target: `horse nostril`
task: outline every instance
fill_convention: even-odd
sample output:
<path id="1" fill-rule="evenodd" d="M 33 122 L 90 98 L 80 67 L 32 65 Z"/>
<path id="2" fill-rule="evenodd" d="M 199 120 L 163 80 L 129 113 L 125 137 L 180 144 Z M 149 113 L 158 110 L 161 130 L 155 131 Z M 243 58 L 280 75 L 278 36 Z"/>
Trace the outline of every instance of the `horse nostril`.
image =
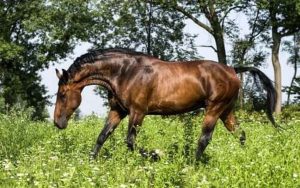
<path id="1" fill-rule="evenodd" d="M 60 125 L 57 121 L 54 121 L 54 125 L 58 128 L 60 129 L 64 129 L 64 127 Z"/>

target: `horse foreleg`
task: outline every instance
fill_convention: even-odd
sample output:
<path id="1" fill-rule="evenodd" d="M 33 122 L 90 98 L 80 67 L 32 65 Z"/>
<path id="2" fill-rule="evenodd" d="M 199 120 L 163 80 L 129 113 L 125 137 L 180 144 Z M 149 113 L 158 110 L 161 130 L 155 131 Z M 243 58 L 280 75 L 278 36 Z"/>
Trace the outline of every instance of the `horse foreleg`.
<path id="1" fill-rule="evenodd" d="M 132 151 L 134 150 L 134 147 L 135 139 L 137 135 L 137 127 L 142 125 L 142 122 L 145 116 L 143 113 L 133 112 L 134 113 L 130 113 L 129 120 L 128 128 L 127 143 L 128 148 Z"/>
<path id="2" fill-rule="evenodd" d="M 109 113 L 104 127 L 100 133 L 96 142 L 96 144 L 91 154 L 93 158 L 97 158 L 96 157 L 99 151 L 103 145 L 106 140 L 111 134 L 119 124 L 122 119 L 126 116 L 125 114 L 117 110 L 111 110 Z"/>
<path id="3" fill-rule="evenodd" d="M 202 127 L 202 132 L 200 137 L 198 141 L 198 146 L 196 154 L 196 160 L 199 160 L 201 157 L 205 149 L 209 143 L 212 137 L 213 132 L 215 127 L 215 125 L 221 114 L 223 114 L 226 108 L 228 108 L 228 102 L 221 102 L 219 103 L 213 103 L 209 104 L 206 108 L 206 113 L 204 119 L 204 121 Z"/>

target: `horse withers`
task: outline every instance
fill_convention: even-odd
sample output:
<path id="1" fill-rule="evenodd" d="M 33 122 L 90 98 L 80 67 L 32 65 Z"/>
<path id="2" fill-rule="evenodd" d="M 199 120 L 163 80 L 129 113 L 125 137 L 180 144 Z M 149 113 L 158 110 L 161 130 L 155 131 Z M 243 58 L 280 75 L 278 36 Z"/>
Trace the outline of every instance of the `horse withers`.
<path id="1" fill-rule="evenodd" d="M 81 93 L 84 87 L 90 85 L 98 85 L 102 86 L 108 90 L 109 105 L 110 109 L 104 127 L 99 135 L 92 153 L 93 157 L 96 157 L 100 149 L 108 137 L 117 127 L 122 119 L 129 115 L 127 143 L 129 149 L 134 151 L 135 145 L 135 138 L 137 135 L 137 126 L 141 126 L 145 115 L 166 115 L 179 114 L 195 110 L 201 108 L 205 108 L 205 115 L 202 127 L 202 132 L 198 142 L 198 146 L 195 158 L 199 159 L 210 141 L 217 121 L 220 117 L 228 131 L 234 133 L 239 132 L 241 144 L 245 143 L 245 133 L 237 124 L 233 112 L 234 105 L 237 99 L 240 86 L 240 82 L 236 74 L 237 73 L 249 71 L 254 75 L 259 77 L 267 93 L 267 109 L 266 111 L 271 122 L 276 125 L 272 114 L 276 97 L 274 88 L 269 78 L 258 69 L 249 67 L 231 67 L 211 61 L 203 60 L 183 62 L 168 62 L 142 53 L 124 49 L 107 49 L 93 51 L 83 55 L 75 60 L 68 70 L 63 70 L 61 74 L 57 69 L 56 73 L 59 79 L 57 97 L 54 115 L 54 123 L 58 128 L 63 129 L 67 127 L 68 120 L 79 105 L 81 101 Z"/>

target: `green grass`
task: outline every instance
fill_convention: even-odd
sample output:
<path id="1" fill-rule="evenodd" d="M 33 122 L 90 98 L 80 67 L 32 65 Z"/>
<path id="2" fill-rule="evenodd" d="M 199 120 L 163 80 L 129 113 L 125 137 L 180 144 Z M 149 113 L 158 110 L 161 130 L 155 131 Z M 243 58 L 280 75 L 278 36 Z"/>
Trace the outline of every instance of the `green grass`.
<path id="1" fill-rule="evenodd" d="M 115 132 L 107 141 L 101 151 L 97 160 L 89 160 L 89 154 L 103 125 L 103 120 L 95 117 L 88 117 L 77 122 L 71 121 L 67 129 L 62 131 L 55 128 L 52 123 L 36 122 L 29 121 L 26 115 L 19 114 L 5 115 L 0 115 L 0 187 L 300 187 L 300 118 L 294 117 L 284 125 L 288 130 L 278 132 L 269 124 L 265 122 L 265 117 L 259 113 L 251 116 L 241 112 L 238 116 L 247 136 L 245 147 L 240 146 L 238 139 L 231 135 L 219 121 L 211 142 L 205 152 L 205 162 L 196 165 L 194 161 L 194 155 L 198 138 L 200 133 L 201 117 L 192 119 L 193 125 L 191 129 L 187 129 L 178 118 L 162 118 L 158 116 L 146 117 L 144 124 L 139 133 L 136 142 L 139 146 L 149 149 L 159 149 L 162 153 L 160 161 L 155 162 L 150 159 L 145 159 L 137 152 L 128 151 L 125 142 L 127 130 L 127 120 L 124 120 Z"/>

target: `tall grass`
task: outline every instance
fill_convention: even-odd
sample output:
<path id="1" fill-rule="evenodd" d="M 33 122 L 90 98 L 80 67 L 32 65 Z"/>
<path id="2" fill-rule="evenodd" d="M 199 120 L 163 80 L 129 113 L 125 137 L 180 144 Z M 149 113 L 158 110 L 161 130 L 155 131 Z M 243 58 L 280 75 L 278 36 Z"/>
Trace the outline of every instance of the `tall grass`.
<path id="1" fill-rule="evenodd" d="M 262 121 L 264 117 L 260 114 L 251 115 L 244 113 L 239 113 L 240 121 L 247 135 L 247 141 L 244 147 L 240 146 L 239 141 L 226 130 L 223 125 L 219 122 L 214 133 L 212 141 L 205 152 L 204 160 L 197 165 L 194 161 L 194 155 L 201 125 L 201 117 L 191 119 L 192 129 L 186 129 L 180 118 L 162 118 L 158 116 L 146 117 L 144 124 L 140 129 L 136 143 L 141 147 L 148 149 L 159 149 L 161 153 L 161 160 L 156 162 L 150 159 L 143 158 L 138 152 L 128 152 L 125 142 L 127 130 L 127 120 L 124 120 L 104 145 L 97 160 L 90 160 L 89 153 L 103 125 L 103 120 L 93 116 L 85 118 L 79 121 L 71 121 L 66 130 L 58 130 L 49 122 L 31 122 L 25 113 L 18 113 L 7 115 L 0 115 L 0 187 L 300 187 L 300 117 L 294 117 L 284 125 L 288 130 L 279 132 L 266 122 Z M 189 153 L 186 149 L 189 144 Z"/>

